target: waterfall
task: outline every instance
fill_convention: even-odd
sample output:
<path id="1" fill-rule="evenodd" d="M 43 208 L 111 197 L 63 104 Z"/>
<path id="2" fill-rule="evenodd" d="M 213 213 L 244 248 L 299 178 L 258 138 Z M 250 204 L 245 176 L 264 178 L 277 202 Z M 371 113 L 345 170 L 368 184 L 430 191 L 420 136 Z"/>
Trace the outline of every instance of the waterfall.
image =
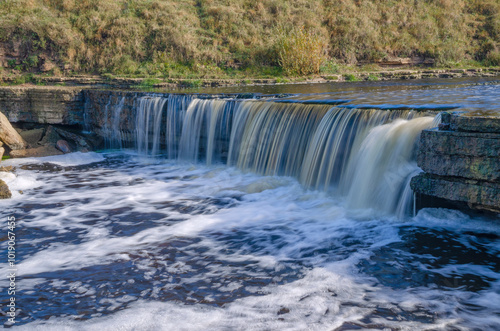
<path id="1" fill-rule="evenodd" d="M 347 196 L 348 206 L 352 208 L 362 208 L 375 207 L 380 210 L 388 212 L 395 212 L 401 216 L 410 212 L 412 205 L 412 193 L 409 187 L 409 180 L 420 171 L 415 161 L 416 145 L 417 138 L 422 130 L 430 127 L 433 121 L 433 117 L 423 117 L 410 120 L 397 119 L 391 123 L 374 127 L 363 140 L 360 147 L 355 151 L 346 168 L 347 170 L 342 179 L 341 189 Z"/>
<path id="2" fill-rule="evenodd" d="M 205 100 L 195 99 L 190 104 L 185 114 L 179 146 L 179 159 L 195 162 L 203 155 L 207 164 L 212 164 L 215 160 L 220 161 L 225 156 L 229 142 L 231 127 L 231 121 L 235 103 L 233 100 Z"/>
<path id="3" fill-rule="evenodd" d="M 121 115 L 124 105 L 125 101 L 125 97 L 122 97 L 117 105 L 113 109 L 111 121 L 112 127 L 111 125 L 110 139 L 109 144 L 110 148 L 114 148 L 121 149 L 122 147 L 122 135 L 120 127 L 121 119 Z"/>
<path id="4" fill-rule="evenodd" d="M 178 154 L 179 137 L 181 136 L 181 131 L 184 117 L 188 107 L 194 97 L 190 95 L 178 95 L 172 94 L 168 96 L 166 122 L 165 131 L 165 135 L 166 157 L 170 159 L 176 158 Z"/>
<path id="5" fill-rule="evenodd" d="M 411 177 L 420 171 L 415 162 L 416 143 L 421 130 L 437 125 L 433 118 L 408 109 L 389 110 L 373 109 L 361 109 L 334 104 L 318 103 L 281 102 L 270 100 L 204 99 L 186 95 L 152 96 L 140 96 L 136 107 L 135 136 L 137 150 L 141 155 L 154 156 L 163 155 L 168 158 L 194 162 L 202 161 L 209 165 L 218 163 L 265 175 L 282 175 L 295 177 L 306 187 L 344 196 L 346 204 L 351 208 L 373 208 L 389 213 L 401 215 L 408 214 L 412 203 L 412 194 L 408 184 Z M 121 140 L 120 121 L 122 116 L 123 100 L 112 111 L 110 140 L 116 142 Z M 110 111 L 106 105 L 106 113 Z"/>
<path id="6" fill-rule="evenodd" d="M 315 129 L 321 119 L 331 106 L 319 105 L 306 105 L 294 103 L 280 103 L 256 101 L 244 101 L 239 105 L 234 123 L 235 128 L 231 136 L 228 164 L 237 166 L 242 169 L 268 175 L 279 175 L 298 176 L 302 165 L 303 156 Z"/>
<path id="7" fill-rule="evenodd" d="M 160 139 L 162 116 L 164 107 L 167 101 L 167 98 L 151 96 L 140 97 L 137 109 L 136 126 L 136 143 L 139 154 L 146 155 L 157 156 L 160 148 Z"/>

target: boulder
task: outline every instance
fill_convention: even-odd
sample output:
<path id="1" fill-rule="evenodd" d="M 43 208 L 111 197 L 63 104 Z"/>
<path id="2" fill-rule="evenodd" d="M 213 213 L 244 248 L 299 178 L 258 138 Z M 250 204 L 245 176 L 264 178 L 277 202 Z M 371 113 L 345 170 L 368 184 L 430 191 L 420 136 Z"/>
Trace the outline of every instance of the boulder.
<path id="1" fill-rule="evenodd" d="M 69 131 L 58 128 L 54 128 L 57 133 L 62 137 L 68 140 L 73 141 L 76 146 L 78 151 L 88 151 L 92 149 L 89 145 L 85 138 L 82 136 Z"/>
<path id="2" fill-rule="evenodd" d="M 7 185 L 4 181 L 0 179 L 0 199 L 7 199 L 12 197 L 12 195 Z"/>
<path id="3" fill-rule="evenodd" d="M 26 143 L 33 147 L 37 145 L 37 144 L 42 138 L 44 131 L 43 127 L 39 129 L 36 129 L 23 131 L 20 133 L 21 137 L 25 140 Z"/>
<path id="4" fill-rule="evenodd" d="M 66 154 L 71 152 L 72 151 L 70 146 L 69 145 L 67 141 L 63 140 L 58 140 L 56 144 L 56 148 L 60 150 L 61 151 Z"/>
<path id="5" fill-rule="evenodd" d="M 25 148 L 26 144 L 22 137 L 19 134 L 12 126 L 5 115 L 0 112 L 0 140 L 6 144 L 11 150 L 20 150 Z"/>
<path id="6" fill-rule="evenodd" d="M 4 154 L 5 150 L 3 147 L 0 147 L 0 163 L 2 159 L 2 158 Z"/>
<path id="7" fill-rule="evenodd" d="M 48 126 L 46 130 L 45 134 L 42 139 L 39 143 L 41 145 L 55 145 L 61 138 L 53 126 Z"/>

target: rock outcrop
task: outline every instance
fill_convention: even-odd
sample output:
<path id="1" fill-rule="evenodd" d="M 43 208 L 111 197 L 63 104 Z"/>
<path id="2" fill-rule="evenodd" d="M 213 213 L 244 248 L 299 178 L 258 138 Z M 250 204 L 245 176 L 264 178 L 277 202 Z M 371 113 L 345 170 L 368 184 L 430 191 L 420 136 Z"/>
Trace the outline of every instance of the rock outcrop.
<path id="1" fill-rule="evenodd" d="M 20 134 L 29 146 L 33 147 L 37 145 L 38 143 L 42 138 L 44 134 L 44 128 L 40 128 L 36 129 L 28 130 L 20 132 Z"/>
<path id="2" fill-rule="evenodd" d="M 422 131 L 417 161 L 424 172 L 412 179 L 411 184 L 412 189 L 417 195 L 419 207 L 436 206 L 435 201 L 439 201 L 438 205 L 445 203 L 455 207 L 465 206 L 477 210 L 484 210 L 496 213 L 500 213 L 500 118 L 492 117 L 474 117 L 459 113 L 443 113 L 440 128 Z"/>
<path id="3" fill-rule="evenodd" d="M 18 150 L 26 148 L 26 143 L 16 130 L 12 126 L 7 118 L 4 114 L 0 112 L 0 140 L 12 150 Z"/>
<path id="4" fill-rule="evenodd" d="M 15 86 L 11 87 L 0 87 L 0 109 L 7 117 L 12 122 L 44 123 L 49 124 L 76 125 L 83 125 L 83 105 L 84 101 L 83 97 L 82 88 L 74 87 L 44 87 L 40 86 L 34 87 L 26 87 Z"/>

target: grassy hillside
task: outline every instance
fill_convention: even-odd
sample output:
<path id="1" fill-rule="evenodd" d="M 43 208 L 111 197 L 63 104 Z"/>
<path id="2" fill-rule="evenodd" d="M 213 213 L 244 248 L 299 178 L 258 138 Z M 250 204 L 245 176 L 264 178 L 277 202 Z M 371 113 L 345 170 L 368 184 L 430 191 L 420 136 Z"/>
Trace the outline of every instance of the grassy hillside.
<path id="1" fill-rule="evenodd" d="M 500 65 L 500 0 L 402 0 L 398 1 L 386 0 L 179 0 L 2 0 L 0 4 L 0 45 L 3 49 L 7 70 L 30 72 L 47 71 L 57 74 L 61 70 L 67 73 L 95 73 L 134 76 L 183 77 L 187 78 L 229 76 L 235 73 L 280 75 L 302 75 L 319 71 L 334 72 L 339 66 L 380 60 L 389 57 L 425 56 L 433 58 L 439 66 L 473 63 L 484 65 Z M 287 62 L 303 61 L 310 69 L 301 72 L 288 66 Z"/>

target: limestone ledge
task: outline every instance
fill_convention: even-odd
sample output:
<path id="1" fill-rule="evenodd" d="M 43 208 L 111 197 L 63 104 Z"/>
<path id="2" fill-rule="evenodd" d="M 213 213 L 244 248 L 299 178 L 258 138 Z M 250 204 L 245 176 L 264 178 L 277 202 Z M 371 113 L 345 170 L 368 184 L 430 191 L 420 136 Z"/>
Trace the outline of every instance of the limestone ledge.
<path id="1" fill-rule="evenodd" d="M 415 193 L 425 195 L 431 198 L 439 198 L 450 202 L 456 205 L 465 204 L 471 209 L 491 212 L 496 213 L 500 213 L 500 183 L 495 182 L 479 181 L 461 178 L 440 176 L 424 173 L 422 173 L 411 179 L 411 186 Z M 424 203 L 423 207 L 426 207 Z"/>
<path id="2" fill-rule="evenodd" d="M 72 87 L 40 87 L 0 87 L 0 111 L 6 115 L 10 122 L 21 122 L 47 124 L 78 125 L 83 125 L 83 104 L 84 102 L 82 88 Z"/>
<path id="3" fill-rule="evenodd" d="M 460 112 L 444 112 L 442 116 L 442 122 L 438 129 L 424 130 L 420 136 L 417 164 L 425 172 L 411 179 L 411 188 L 416 193 L 425 196 L 423 200 L 416 203 L 422 207 L 426 207 L 425 200 L 434 199 L 443 199 L 454 205 L 465 205 L 474 210 L 483 210 L 500 213 L 500 117 L 472 117 Z"/>

